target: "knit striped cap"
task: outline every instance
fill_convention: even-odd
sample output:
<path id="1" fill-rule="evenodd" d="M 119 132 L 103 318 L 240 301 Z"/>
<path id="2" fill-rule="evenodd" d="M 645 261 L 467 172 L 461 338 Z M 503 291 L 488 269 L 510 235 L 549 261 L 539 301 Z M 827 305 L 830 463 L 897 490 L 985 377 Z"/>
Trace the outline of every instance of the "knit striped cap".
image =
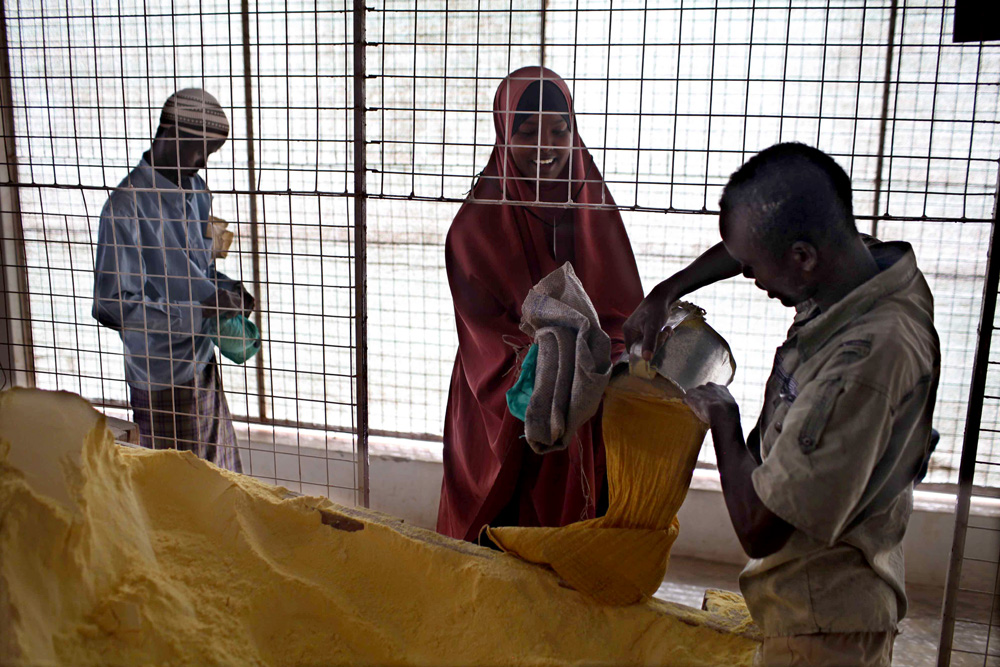
<path id="1" fill-rule="evenodd" d="M 183 132 L 208 139 L 225 139 L 229 136 L 230 125 L 225 113 L 216 98 L 204 90 L 195 88 L 179 90 L 169 97 L 165 103 L 160 116 L 160 125 L 166 127 L 176 127 Z"/>

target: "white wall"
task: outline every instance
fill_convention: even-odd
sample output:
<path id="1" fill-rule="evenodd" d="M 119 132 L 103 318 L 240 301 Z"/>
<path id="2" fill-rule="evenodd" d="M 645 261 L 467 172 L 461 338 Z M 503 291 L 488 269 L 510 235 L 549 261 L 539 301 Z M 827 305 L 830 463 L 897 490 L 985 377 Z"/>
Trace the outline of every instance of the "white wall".
<path id="1" fill-rule="evenodd" d="M 371 508 L 399 517 L 416 526 L 431 529 L 435 527 L 442 476 L 440 444 L 372 438 L 370 444 Z M 747 561 L 732 529 L 716 473 L 710 470 L 698 469 L 679 515 L 681 530 L 673 549 L 674 554 L 721 562 L 741 564 Z M 944 586 L 954 529 L 955 497 L 949 494 L 918 491 L 915 495 L 915 507 L 904 542 L 908 583 Z M 296 455 L 303 447 L 311 449 L 312 456 L 323 456 L 324 448 L 331 463 L 344 464 L 344 451 L 350 451 L 350 439 L 327 435 L 322 438 L 322 447 L 300 433 L 295 444 L 283 444 L 281 437 L 253 438 L 253 475 L 269 482 L 275 482 L 305 493 L 324 493 L 322 485 L 306 484 L 296 489 L 293 466 L 287 467 L 276 480 L 268 462 Z M 974 499 L 973 516 L 1000 518 L 1000 500 Z M 325 493 L 335 500 L 345 502 L 341 489 L 327 489 Z"/>
<path id="2" fill-rule="evenodd" d="M 681 530 L 671 553 L 713 561 L 742 564 L 747 560 L 732 529 L 716 473 L 708 470 L 697 470 L 692 486 L 679 513 Z M 434 529 L 442 476 L 441 462 L 426 460 L 407 460 L 394 457 L 384 458 L 377 455 L 371 458 L 371 499 L 373 508 L 402 518 L 416 525 Z M 907 582 L 944 587 L 951 549 L 954 526 L 955 499 L 953 495 L 918 491 L 915 500 L 915 507 L 904 542 Z M 997 503 L 974 505 L 973 512 L 978 515 L 998 515 Z"/>

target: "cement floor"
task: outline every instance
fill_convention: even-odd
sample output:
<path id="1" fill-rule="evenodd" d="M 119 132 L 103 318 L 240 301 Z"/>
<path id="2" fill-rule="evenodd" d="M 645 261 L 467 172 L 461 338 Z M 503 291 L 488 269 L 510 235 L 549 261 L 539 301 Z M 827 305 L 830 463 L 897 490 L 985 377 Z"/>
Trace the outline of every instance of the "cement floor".
<path id="1" fill-rule="evenodd" d="M 893 664 L 902 667 L 934 667 L 937 663 L 937 651 L 940 627 L 940 612 L 943 593 L 941 588 L 922 586 L 908 586 L 907 590 L 910 606 L 907 616 L 901 623 L 901 632 L 895 643 Z M 699 560 L 691 558 L 673 557 L 663 583 L 656 593 L 656 597 L 700 608 L 705 588 L 716 588 L 739 592 L 738 577 L 741 566 Z"/>

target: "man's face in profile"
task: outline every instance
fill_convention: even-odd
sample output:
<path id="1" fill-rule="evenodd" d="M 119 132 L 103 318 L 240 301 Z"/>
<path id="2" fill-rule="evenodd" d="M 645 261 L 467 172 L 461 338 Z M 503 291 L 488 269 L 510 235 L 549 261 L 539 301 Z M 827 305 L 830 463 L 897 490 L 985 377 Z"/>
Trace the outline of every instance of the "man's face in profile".
<path id="1" fill-rule="evenodd" d="M 741 264 L 741 271 L 745 277 L 754 281 L 755 286 L 765 292 L 769 298 L 777 299 L 783 306 L 793 307 L 811 297 L 811 290 L 794 259 L 792 249 L 788 249 L 780 258 L 755 243 L 750 232 L 753 222 L 750 218 L 753 214 L 744 207 L 738 207 L 727 214 L 723 242 L 729 254 Z"/>
<path id="2" fill-rule="evenodd" d="M 162 169 L 177 169 L 180 178 L 190 177 L 206 166 L 209 156 L 218 151 L 225 144 L 225 139 L 208 139 L 187 133 L 174 127 L 167 127 L 157 137 L 156 141 L 160 144 L 159 149 L 156 153 L 157 162 L 156 167 Z"/>

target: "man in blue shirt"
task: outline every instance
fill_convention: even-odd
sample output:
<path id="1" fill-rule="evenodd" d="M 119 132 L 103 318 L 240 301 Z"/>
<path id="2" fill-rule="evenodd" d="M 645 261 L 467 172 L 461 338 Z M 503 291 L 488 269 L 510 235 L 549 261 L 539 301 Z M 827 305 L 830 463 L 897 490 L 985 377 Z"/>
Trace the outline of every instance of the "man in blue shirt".
<path id="1" fill-rule="evenodd" d="M 229 409 L 223 392 L 212 340 L 205 334 L 208 319 L 252 312 L 255 300 L 240 283 L 215 270 L 210 217 L 211 195 L 204 180 L 197 173 L 228 138 L 229 122 L 217 99 L 202 89 L 184 89 L 171 96 L 164 105 L 158 129 L 149 150 L 109 198 L 101 213 L 95 268 L 95 291 L 93 315 L 100 323 L 118 331 L 125 346 L 125 375 L 130 391 L 130 401 L 144 447 L 186 449 L 225 468 L 239 472 L 242 468 Z"/>

